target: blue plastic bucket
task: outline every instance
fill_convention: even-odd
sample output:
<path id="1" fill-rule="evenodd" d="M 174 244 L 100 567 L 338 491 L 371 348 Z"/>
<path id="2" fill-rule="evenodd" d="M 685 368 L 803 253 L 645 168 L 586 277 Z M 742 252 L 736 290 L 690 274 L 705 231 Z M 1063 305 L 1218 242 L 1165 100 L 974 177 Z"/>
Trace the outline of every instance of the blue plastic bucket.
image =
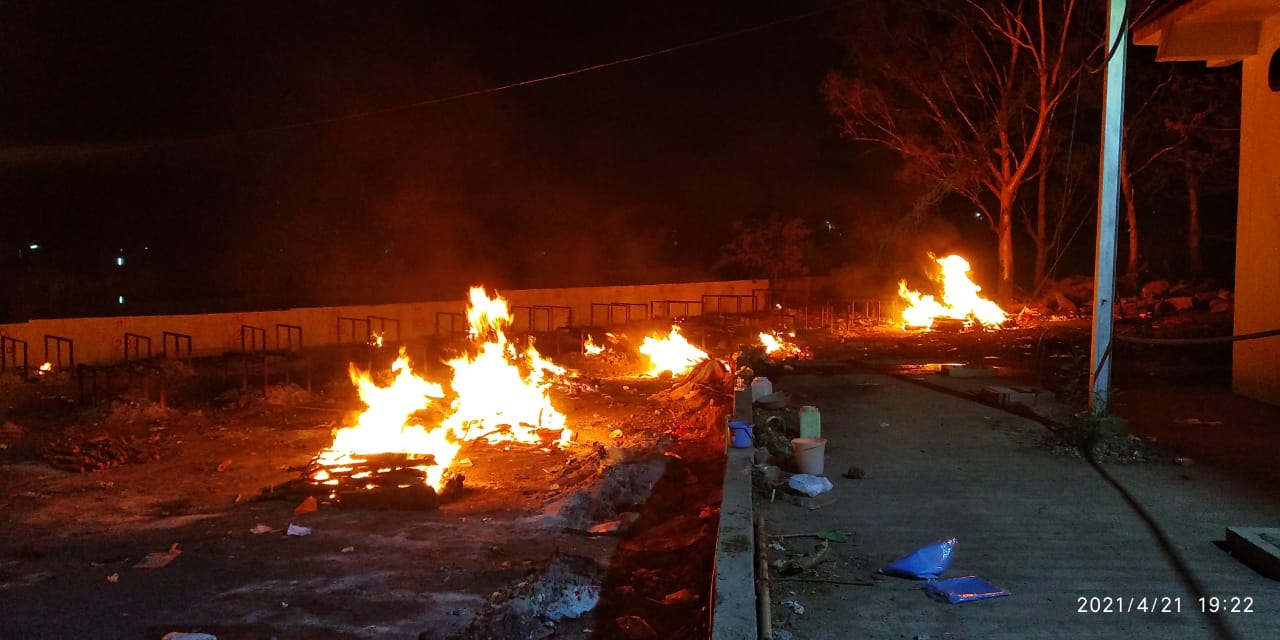
<path id="1" fill-rule="evenodd" d="M 753 442 L 753 423 L 742 421 L 731 421 L 727 424 L 731 431 L 731 445 L 735 448 L 747 448 L 752 446 Z"/>

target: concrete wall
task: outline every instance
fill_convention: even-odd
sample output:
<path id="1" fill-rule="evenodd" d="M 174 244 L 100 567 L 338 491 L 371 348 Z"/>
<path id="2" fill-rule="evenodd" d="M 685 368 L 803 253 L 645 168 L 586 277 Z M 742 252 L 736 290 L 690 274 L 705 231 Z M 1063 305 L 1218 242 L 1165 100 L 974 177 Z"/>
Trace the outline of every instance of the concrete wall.
<path id="1" fill-rule="evenodd" d="M 401 340 L 412 340 L 437 335 L 437 312 L 464 313 L 464 299 L 380 305 L 308 308 L 235 313 L 161 316 L 136 316 L 34 320 L 24 323 L 0 324 L 0 335 L 27 341 L 30 365 L 34 367 L 45 361 L 46 334 L 71 339 L 76 363 L 105 363 L 123 360 L 126 332 L 150 337 L 152 352 L 158 355 L 164 348 L 162 337 L 164 331 L 190 335 L 194 355 L 214 355 L 241 349 L 241 325 L 264 328 L 267 348 L 277 349 L 277 324 L 299 325 L 306 346 L 351 342 L 353 331 L 357 342 L 364 342 L 366 329 L 365 320 L 371 316 L 398 319 Z M 566 311 L 552 310 L 551 326 L 588 326 L 593 303 L 628 302 L 645 306 L 632 309 L 632 319 L 644 318 L 652 300 L 701 300 L 704 295 L 755 296 L 758 305 L 764 305 L 767 280 L 739 280 L 691 283 L 499 291 L 512 307 L 559 306 L 572 308 L 572 323 Z M 530 310 L 515 309 L 514 330 L 521 331 L 528 327 Z M 548 312 L 538 311 L 537 329 L 547 328 Z M 596 309 L 595 325 L 607 325 L 604 309 Z M 723 299 L 724 311 L 734 311 L 736 299 Z M 625 313 L 620 307 L 614 311 L 613 322 L 622 322 Z M 395 339 L 394 324 L 386 323 L 388 338 Z M 690 305 L 689 315 L 700 315 L 699 305 Z M 706 312 L 716 312 L 716 301 L 709 301 Z M 48 360 L 54 360 L 55 343 L 50 343 Z M 683 314 L 684 308 L 677 305 L 670 313 Z M 361 322 L 340 322 L 338 318 L 356 318 Z M 750 300 L 742 299 L 743 310 L 749 310 Z M 379 330 L 378 320 L 372 321 L 372 330 Z M 7 353 L 11 365 L 16 354 Z M 446 320 L 440 332 L 449 331 Z M 64 350 L 62 364 L 70 359 Z M 281 329 L 280 337 L 283 341 L 288 335 Z M 667 315 L 661 307 L 657 315 Z"/>
<path id="2" fill-rule="evenodd" d="M 1234 329 L 1236 335 L 1280 328 L 1280 154 L 1280 93 L 1268 89 L 1267 74 L 1271 57 L 1280 47 L 1280 13 L 1264 22 L 1258 55 L 1245 58 L 1243 64 L 1239 205 L 1237 235 Z M 1233 389 L 1236 393 L 1280 405 L 1280 336 L 1235 343 L 1233 354 Z"/>

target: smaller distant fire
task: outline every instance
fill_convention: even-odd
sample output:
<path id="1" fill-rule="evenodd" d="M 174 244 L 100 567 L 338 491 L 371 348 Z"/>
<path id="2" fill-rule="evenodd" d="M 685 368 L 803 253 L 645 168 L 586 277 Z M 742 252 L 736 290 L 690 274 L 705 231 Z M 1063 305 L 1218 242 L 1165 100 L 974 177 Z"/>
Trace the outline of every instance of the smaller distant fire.
<path id="1" fill-rule="evenodd" d="M 368 341 L 370 346 L 383 347 L 383 334 L 380 332 L 374 332 L 370 334 Z"/>
<path id="2" fill-rule="evenodd" d="M 952 254 L 941 259 L 930 255 L 941 267 L 941 275 L 935 278 L 942 286 L 942 297 L 941 301 L 930 295 L 926 295 L 908 288 L 904 279 L 899 282 L 899 295 L 909 304 L 903 313 L 904 327 L 930 327 L 936 318 L 947 318 L 965 321 L 966 325 L 999 326 L 1007 320 L 1007 314 L 994 302 L 979 296 L 981 288 L 969 279 L 970 265 L 963 257 Z"/>
<path id="3" fill-rule="evenodd" d="M 638 351 L 647 357 L 651 364 L 645 374 L 655 378 L 668 370 L 675 376 L 686 374 L 696 365 L 709 357 L 707 353 L 689 343 L 687 339 L 681 334 L 678 326 L 673 326 L 666 337 L 646 336 Z"/>
<path id="4" fill-rule="evenodd" d="M 51 362 L 45 361 L 37 370 L 37 375 L 45 375 L 51 373 L 53 370 L 53 366 Z"/>
<path id="5" fill-rule="evenodd" d="M 583 348 L 585 355 L 590 356 L 594 356 L 602 354 L 606 350 L 607 345 L 595 343 L 589 334 L 584 341 Z M 605 333 L 607 344 L 617 344 L 617 337 L 612 333 Z"/>
<path id="6" fill-rule="evenodd" d="M 766 355 L 775 360 L 788 359 L 796 359 L 808 357 L 807 351 L 787 339 L 796 337 L 794 332 L 785 334 L 775 331 L 773 332 L 761 332 L 759 336 L 760 342 L 765 348 Z"/>

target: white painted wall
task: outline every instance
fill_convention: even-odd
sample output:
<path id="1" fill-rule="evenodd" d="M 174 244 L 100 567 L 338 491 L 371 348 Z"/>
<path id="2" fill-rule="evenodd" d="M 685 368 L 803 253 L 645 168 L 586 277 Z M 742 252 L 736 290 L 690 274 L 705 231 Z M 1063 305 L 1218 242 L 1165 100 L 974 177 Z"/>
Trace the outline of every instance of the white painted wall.
<path id="1" fill-rule="evenodd" d="M 1258 55 L 1243 60 L 1239 203 L 1237 234 L 1234 328 L 1236 335 L 1280 328 L 1280 92 L 1272 92 L 1267 85 L 1268 66 L 1272 55 L 1280 46 L 1280 14 L 1264 22 Z M 1280 336 L 1235 343 L 1233 354 L 1233 392 L 1280 405 Z"/>
<path id="2" fill-rule="evenodd" d="M 268 349 L 276 349 L 277 323 L 301 326 L 306 347 L 352 341 L 350 335 L 354 328 L 359 343 L 364 339 L 365 323 L 341 322 L 339 318 L 364 319 L 371 316 L 399 319 L 401 340 L 410 340 L 436 335 L 437 312 L 464 313 L 464 299 L 448 301 L 429 301 L 399 304 L 309 308 L 217 314 L 53 319 L 40 319 L 22 323 L 0 324 L 0 335 L 26 341 L 29 366 L 36 367 L 46 360 L 45 344 L 48 334 L 71 339 L 76 363 L 107 363 L 122 360 L 125 332 L 150 337 L 153 355 L 163 352 L 165 331 L 190 335 L 194 356 L 213 355 L 240 349 L 242 324 L 263 328 Z M 762 307 L 768 283 L 765 279 L 685 283 L 551 289 L 505 290 L 497 291 L 512 306 L 557 305 L 573 308 L 572 326 L 586 326 L 590 323 L 592 303 L 634 302 L 646 308 L 633 310 L 635 320 L 644 317 L 650 302 L 657 300 L 700 300 L 703 295 L 755 296 Z M 520 331 L 528 326 L 528 310 L 514 312 L 514 331 Z M 566 326 L 567 317 L 557 310 L 552 326 Z M 595 325 L 608 325 L 603 309 L 597 309 Z M 21 354 L 7 353 L 8 365 L 12 366 L 16 355 L 21 366 Z M 689 307 L 689 315 L 699 315 L 702 311 L 696 305 Z M 539 314 L 538 327 L 546 326 L 546 315 Z M 683 316 L 683 307 L 677 306 L 669 313 Z M 56 342 L 50 344 L 49 360 L 53 361 Z M 726 300 L 721 310 L 731 311 L 733 302 Z M 710 301 L 706 313 L 716 313 L 717 307 Z M 623 313 L 616 310 L 613 321 L 622 321 Z M 661 306 L 654 312 L 659 316 L 669 315 Z M 64 350 L 63 361 L 54 365 L 63 365 L 71 359 Z M 750 311 L 750 300 L 743 300 L 744 311 Z M 175 351 L 174 343 L 169 343 L 170 352 Z M 448 333 L 447 323 L 441 332 Z"/>

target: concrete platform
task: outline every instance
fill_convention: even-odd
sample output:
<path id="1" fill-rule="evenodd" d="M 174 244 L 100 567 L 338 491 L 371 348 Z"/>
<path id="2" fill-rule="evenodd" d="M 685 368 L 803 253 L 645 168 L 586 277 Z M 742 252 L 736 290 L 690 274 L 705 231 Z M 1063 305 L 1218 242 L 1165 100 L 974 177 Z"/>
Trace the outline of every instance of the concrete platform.
<path id="1" fill-rule="evenodd" d="M 1225 546 L 1244 563 L 1262 574 L 1275 580 L 1280 580 L 1280 528 L 1242 527 L 1227 527 L 1226 532 Z"/>
<path id="2" fill-rule="evenodd" d="M 829 477 L 835 485 L 830 500 L 816 509 L 783 501 L 757 501 L 774 535 L 833 530 L 853 532 L 849 543 L 835 544 L 818 583 L 785 582 L 772 586 L 774 626 L 802 638 L 1017 638 L 1021 639 L 1134 638 L 1270 638 L 1280 630 L 1280 584 L 1250 569 L 1219 547 L 1225 522 L 1280 522 L 1280 501 L 1273 492 L 1258 491 L 1207 465 L 1183 466 L 1153 463 L 1105 465 L 1103 476 L 1082 459 L 1064 455 L 1044 446 L 1045 426 L 966 398 L 886 376 L 858 374 L 838 376 L 788 376 L 774 385 L 822 411 Z M 918 581 L 879 576 L 875 570 L 925 544 L 950 535 L 959 539 L 954 562 L 942 577 L 976 575 L 1011 592 L 1009 597 L 950 605 L 927 597 Z M 1253 597 L 1254 614 L 1232 616 L 1201 613 L 1198 595 Z M 866 472 L 862 479 L 845 479 L 838 473 L 855 465 Z M 1172 603 L 1169 613 L 1150 613 L 1152 598 Z M 804 553 L 801 539 L 787 539 L 787 553 Z M 1148 613 L 1130 604 L 1146 597 Z"/>

